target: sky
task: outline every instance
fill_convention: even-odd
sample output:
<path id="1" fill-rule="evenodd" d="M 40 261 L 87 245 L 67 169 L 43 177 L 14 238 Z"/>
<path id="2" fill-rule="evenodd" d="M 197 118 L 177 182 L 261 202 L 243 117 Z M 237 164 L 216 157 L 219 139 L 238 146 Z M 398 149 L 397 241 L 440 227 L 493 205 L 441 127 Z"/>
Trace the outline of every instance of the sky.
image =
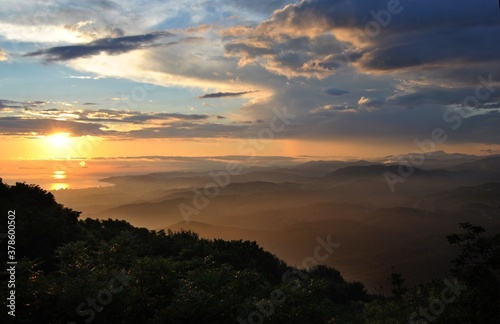
<path id="1" fill-rule="evenodd" d="M 133 157 L 162 156 L 200 157 L 205 156 L 258 156 L 317 157 L 344 156 L 364 158 L 428 150 L 482 154 L 500 153 L 500 14 L 497 0 L 458 1 L 454 0 L 315 0 L 299 1 L 273 0 L 110 1 L 106 0 L 71 1 L 61 0 L 0 0 L 0 160 L 11 162 L 58 159 L 125 159 Z"/>

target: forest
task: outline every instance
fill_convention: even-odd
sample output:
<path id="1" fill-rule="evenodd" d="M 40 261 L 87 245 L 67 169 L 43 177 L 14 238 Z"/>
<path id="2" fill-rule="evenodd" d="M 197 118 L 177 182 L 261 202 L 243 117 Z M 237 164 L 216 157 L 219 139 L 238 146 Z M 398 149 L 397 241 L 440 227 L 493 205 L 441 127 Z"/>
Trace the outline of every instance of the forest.
<path id="1" fill-rule="evenodd" d="M 53 195 L 37 186 L 24 183 L 8 185 L 0 181 L 0 202 L 2 217 L 0 233 L 7 233 L 7 215 L 14 210 L 16 215 L 15 246 L 16 251 L 15 280 L 15 317 L 8 314 L 9 280 L 6 243 L 8 237 L 2 236 L 3 259 L 1 292 L 3 305 L 0 319 L 1 323 L 431 323 L 500 323 L 500 234 L 490 234 L 486 228 L 469 223 L 457 223 L 457 231 L 446 236 L 448 243 L 457 247 L 457 254 L 450 266 L 448 276 L 410 287 L 405 284 L 404 274 L 395 269 L 386 276 L 393 289 L 386 291 L 368 292 L 361 282 L 347 282 L 339 271 L 331 267 L 319 264 L 306 268 L 293 267 L 263 249 L 255 242 L 239 240 L 202 239 L 193 231 L 158 231 L 135 227 L 123 220 L 78 219 L 81 213 L 58 204 Z"/>

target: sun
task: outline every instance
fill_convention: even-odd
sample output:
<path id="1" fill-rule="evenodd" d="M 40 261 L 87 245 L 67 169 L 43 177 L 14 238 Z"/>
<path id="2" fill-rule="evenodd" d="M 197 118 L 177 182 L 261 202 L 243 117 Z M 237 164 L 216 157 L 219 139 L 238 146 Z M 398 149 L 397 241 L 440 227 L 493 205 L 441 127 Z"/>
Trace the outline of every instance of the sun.
<path id="1" fill-rule="evenodd" d="M 65 147 L 70 141 L 70 134 L 68 133 L 56 133 L 48 136 L 48 139 L 52 146 L 58 148 Z"/>

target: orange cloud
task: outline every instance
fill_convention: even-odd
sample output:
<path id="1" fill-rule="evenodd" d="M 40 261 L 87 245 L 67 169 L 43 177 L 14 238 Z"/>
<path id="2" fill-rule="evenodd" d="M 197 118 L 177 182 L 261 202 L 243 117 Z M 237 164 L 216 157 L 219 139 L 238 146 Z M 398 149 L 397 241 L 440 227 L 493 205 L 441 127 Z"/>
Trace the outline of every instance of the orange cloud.
<path id="1" fill-rule="evenodd" d="M 4 61 L 8 59 L 6 54 L 1 48 L 0 50 L 0 61 Z"/>

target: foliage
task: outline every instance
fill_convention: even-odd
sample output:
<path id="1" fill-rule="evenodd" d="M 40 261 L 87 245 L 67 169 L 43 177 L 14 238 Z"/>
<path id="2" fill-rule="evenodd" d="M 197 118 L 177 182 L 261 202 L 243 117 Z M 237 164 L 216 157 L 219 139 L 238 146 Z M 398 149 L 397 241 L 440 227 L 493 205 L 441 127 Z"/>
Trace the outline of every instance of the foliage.
<path id="1" fill-rule="evenodd" d="M 467 223 L 460 223 L 460 227 L 465 233 L 448 235 L 447 239 L 452 244 L 456 244 L 460 249 L 460 253 L 454 261 L 448 278 L 433 280 L 412 289 L 404 288 L 401 274 L 392 274 L 391 276 L 394 286 L 393 295 L 387 298 L 380 298 L 365 305 L 361 320 L 365 323 L 401 323 L 405 322 L 414 323 L 489 323 L 493 324 L 500 323 L 500 234 L 486 237 L 482 235 L 486 232 L 484 228 Z"/>

